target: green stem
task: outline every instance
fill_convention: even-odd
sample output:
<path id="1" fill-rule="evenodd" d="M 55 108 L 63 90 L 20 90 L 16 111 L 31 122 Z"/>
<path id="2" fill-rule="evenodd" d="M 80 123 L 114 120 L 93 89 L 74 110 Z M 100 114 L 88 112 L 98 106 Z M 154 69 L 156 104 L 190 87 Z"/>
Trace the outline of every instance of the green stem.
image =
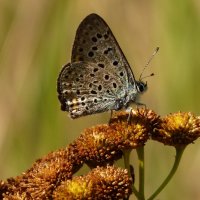
<path id="1" fill-rule="evenodd" d="M 166 178 L 160 186 L 148 199 L 149 200 L 153 200 L 166 186 L 172 178 L 174 175 L 178 167 L 183 153 L 186 146 L 182 146 L 184 147 L 175 147 L 176 149 L 176 155 L 175 159 L 174 164 L 170 172 Z"/>
<path id="2" fill-rule="evenodd" d="M 130 166 L 130 156 L 131 150 L 129 149 L 127 149 L 123 151 L 124 162 L 124 166 L 128 171 L 129 176 L 131 177 Z"/>
<path id="3" fill-rule="evenodd" d="M 144 146 L 142 146 L 136 149 L 137 151 L 138 158 L 139 162 L 139 192 L 140 196 L 139 200 L 145 200 L 144 191 Z"/>
<path id="4" fill-rule="evenodd" d="M 124 162 L 124 166 L 128 171 L 129 176 L 131 177 L 130 164 L 130 156 L 131 150 L 128 149 L 127 151 L 127 149 L 123 151 Z M 140 195 L 136 188 L 135 187 L 133 183 L 132 188 L 132 190 L 135 195 L 137 198 L 137 199 L 141 199 Z"/>
<path id="5" fill-rule="evenodd" d="M 140 200 L 142 198 L 140 194 L 137 190 L 133 184 L 132 189 L 132 190 L 134 194 L 137 198 L 138 199 Z"/>

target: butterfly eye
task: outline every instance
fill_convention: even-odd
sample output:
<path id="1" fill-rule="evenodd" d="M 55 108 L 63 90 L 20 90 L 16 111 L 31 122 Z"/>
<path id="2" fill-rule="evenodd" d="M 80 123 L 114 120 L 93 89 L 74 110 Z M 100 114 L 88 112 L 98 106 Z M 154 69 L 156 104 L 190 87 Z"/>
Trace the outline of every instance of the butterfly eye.
<path id="1" fill-rule="evenodd" d="M 142 82 L 138 82 L 137 84 L 137 88 L 140 93 L 141 93 L 145 91 L 147 87 L 147 84 Z"/>

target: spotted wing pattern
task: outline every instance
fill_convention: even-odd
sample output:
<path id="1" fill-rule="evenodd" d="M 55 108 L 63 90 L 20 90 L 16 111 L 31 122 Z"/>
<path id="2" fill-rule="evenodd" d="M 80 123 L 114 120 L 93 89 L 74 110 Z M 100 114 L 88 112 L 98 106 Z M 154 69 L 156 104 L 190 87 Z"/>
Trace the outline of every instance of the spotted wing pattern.
<path id="1" fill-rule="evenodd" d="M 107 24 L 106 24 L 102 18 L 95 14 L 91 14 L 82 21 L 77 30 L 72 52 L 71 63 L 65 65 L 60 73 L 57 84 L 57 88 L 61 105 L 61 109 L 69 112 L 72 118 L 76 118 L 82 116 L 106 111 L 115 109 L 116 100 L 124 97 L 128 92 L 129 86 L 131 85 L 133 90 L 136 90 L 135 83 L 135 79 L 127 61 L 118 44 Z"/>

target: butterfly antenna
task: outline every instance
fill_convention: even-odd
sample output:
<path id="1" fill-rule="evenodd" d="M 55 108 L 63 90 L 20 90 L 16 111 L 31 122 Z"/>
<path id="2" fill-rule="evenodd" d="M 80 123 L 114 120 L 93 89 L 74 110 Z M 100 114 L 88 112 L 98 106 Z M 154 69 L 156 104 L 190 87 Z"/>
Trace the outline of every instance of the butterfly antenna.
<path id="1" fill-rule="evenodd" d="M 154 76 L 156 74 L 152 73 L 149 75 L 145 76 L 141 78 L 140 77 L 140 81 L 148 77 Z"/>
<path id="2" fill-rule="evenodd" d="M 159 47 L 157 47 L 154 51 L 153 53 L 144 67 L 140 75 L 139 80 L 141 80 L 147 77 L 153 76 L 154 74 L 153 73 L 147 76 L 143 77 L 142 78 L 143 73 L 148 65 L 149 65 L 153 58 L 157 53 L 159 49 Z"/>

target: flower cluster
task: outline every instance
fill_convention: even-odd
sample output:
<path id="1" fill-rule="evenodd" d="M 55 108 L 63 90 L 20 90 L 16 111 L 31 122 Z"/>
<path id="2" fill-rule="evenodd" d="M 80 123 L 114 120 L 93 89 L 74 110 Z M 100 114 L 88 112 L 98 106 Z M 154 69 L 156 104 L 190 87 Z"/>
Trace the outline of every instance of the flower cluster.
<path id="1" fill-rule="evenodd" d="M 131 190 L 130 186 L 132 182 L 128 175 L 127 169 L 123 169 L 117 168 L 113 166 L 108 166 L 106 167 L 98 167 L 94 169 L 89 173 L 85 176 L 76 177 L 71 180 L 68 180 L 64 182 L 54 191 L 54 196 L 53 194 L 54 199 L 60 200 L 85 199 L 122 199 L 127 198 L 131 194 Z"/>
<path id="2" fill-rule="evenodd" d="M 200 118 L 190 113 L 182 113 L 180 112 L 168 115 L 162 118 L 151 110 L 141 108 L 133 110 L 131 114 L 126 112 L 117 112 L 110 121 L 110 124 L 104 124 L 85 129 L 79 137 L 65 149 L 60 149 L 51 153 L 36 161 L 33 166 L 21 175 L 15 178 L 11 178 L 4 181 L 0 181 L 0 199 L 77 199 L 126 199 L 131 193 L 131 189 L 133 182 L 127 171 L 113 166 L 115 160 L 120 159 L 125 150 L 131 150 L 144 146 L 148 139 L 152 139 L 174 147 L 187 145 L 197 139 L 200 135 Z M 93 170 L 86 175 L 82 176 L 72 177 L 82 166 L 85 162 Z M 134 177 L 133 170 L 131 176 Z"/>

